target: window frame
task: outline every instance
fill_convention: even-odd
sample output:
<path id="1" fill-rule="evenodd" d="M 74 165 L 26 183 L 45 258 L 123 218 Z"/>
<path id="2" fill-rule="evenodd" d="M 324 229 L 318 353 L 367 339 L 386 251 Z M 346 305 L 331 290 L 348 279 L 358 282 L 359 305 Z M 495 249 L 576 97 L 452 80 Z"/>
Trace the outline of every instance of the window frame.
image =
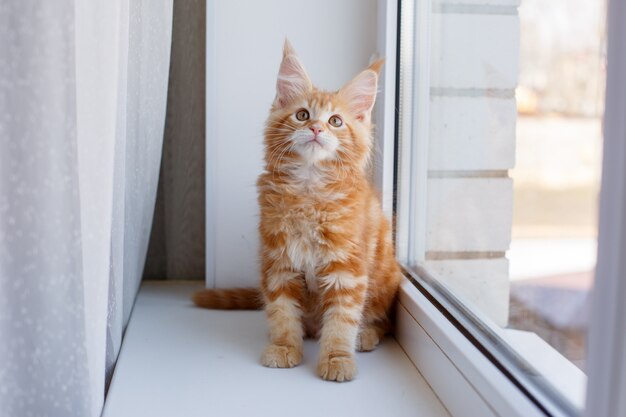
<path id="1" fill-rule="evenodd" d="M 453 415 L 474 415 L 469 410 L 481 410 L 479 415 L 531 416 L 552 415 L 579 415 L 580 411 L 527 383 L 509 371 L 485 340 L 469 321 L 459 301 L 444 293 L 424 268 L 407 268 L 407 265 L 419 265 L 425 258 L 425 235 L 426 209 L 425 198 L 415 198 L 427 192 L 427 179 L 430 40 L 430 18 L 431 2 L 426 0 L 385 0 L 379 10 L 379 44 L 384 46 L 381 55 L 394 57 L 395 68 L 386 67 L 386 71 L 394 70 L 397 79 L 392 82 L 387 75 L 383 83 L 384 105 L 385 129 L 379 140 L 387 144 L 393 143 L 394 162 L 391 166 L 386 157 L 376 169 L 375 178 L 393 173 L 394 184 L 392 197 L 388 188 L 382 190 L 383 201 L 393 200 L 396 249 L 406 277 L 400 289 L 396 338 L 416 366 L 426 378 Z M 618 393 L 626 390 L 626 354 L 620 353 L 619 348 L 626 345 L 626 330 L 620 325 L 620 317 L 626 315 L 626 307 L 620 306 L 619 299 L 626 296 L 626 282 L 620 282 L 620 276 L 626 276 L 626 262 L 618 256 L 626 251 L 626 154 L 624 142 L 626 138 L 626 123 L 621 115 L 626 114 L 626 89 L 618 75 L 626 73 L 626 30 L 619 22 L 626 20 L 626 0 L 609 0 L 609 61 L 605 121 L 605 142 L 601 199 L 598 265 L 593 295 L 596 307 L 592 313 L 588 358 L 590 369 L 585 416 L 626 415 L 626 400 L 620 400 Z M 400 17 L 408 13 L 418 26 L 410 41 L 413 62 L 420 62 L 409 70 L 400 59 Z M 397 117 L 407 103 L 410 110 L 411 119 Z M 410 87 L 401 85 L 401 75 L 409 71 Z M 389 128 L 389 113 L 395 110 L 394 129 Z M 409 87 L 412 96 L 402 98 L 399 91 Z M 410 143 L 399 143 L 399 136 L 411 137 Z"/>
<path id="2" fill-rule="evenodd" d="M 608 59 L 606 93 L 605 101 L 603 167 L 600 199 L 598 253 L 596 273 L 592 298 L 592 306 L 588 348 L 589 379 L 585 415 L 589 417 L 595 416 L 626 415 L 626 399 L 623 394 L 626 390 L 626 328 L 624 321 L 626 306 L 623 301 L 626 296 L 626 228 L 626 118 L 626 77 L 626 27 L 622 24 L 626 19 L 626 0 L 609 0 L 607 10 L 608 40 L 607 55 Z"/>

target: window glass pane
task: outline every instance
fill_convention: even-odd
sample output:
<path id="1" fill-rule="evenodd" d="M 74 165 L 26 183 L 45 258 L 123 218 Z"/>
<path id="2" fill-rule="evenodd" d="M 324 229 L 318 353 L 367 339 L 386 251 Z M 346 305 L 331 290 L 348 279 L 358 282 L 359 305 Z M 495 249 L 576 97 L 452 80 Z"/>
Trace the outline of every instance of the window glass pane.
<path id="1" fill-rule="evenodd" d="M 602 134 L 601 127 L 604 102 L 605 62 L 605 5 L 601 2 L 544 2 L 529 0 L 523 2 L 519 8 L 521 25 L 520 74 L 517 90 L 516 167 L 509 172 L 514 182 L 514 199 L 512 240 L 509 252 L 511 285 L 509 327 L 534 332 L 546 341 L 579 368 L 585 372 L 585 342 L 589 311 L 589 294 L 593 281 L 597 241 L 597 214 L 601 167 Z"/>
<path id="2" fill-rule="evenodd" d="M 414 91 L 401 88 L 401 95 L 430 91 L 428 105 L 413 110 L 412 116 L 401 106 L 401 119 L 427 113 L 429 124 L 425 134 L 415 127 L 411 136 L 401 134 L 399 156 L 408 149 L 427 149 L 427 163 L 413 157 L 411 170 L 400 168 L 400 185 L 407 174 L 413 186 L 399 187 L 398 198 L 407 200 L 403 193 L 416 193 L 409 224 L 424 226 L 411 232 L 407 246 L 414 251 L 407 258 L 453 296 L 491 336 L 521 374 L 543 382 L 574 408 L 582 408 L 585 389 L 585 342 L 596 253 L 597 209 L 601 167 L 601 124 L 603 112 L 605 73 L 605 2 L 561 0 L 546 2 L 538 0 L 474 0 L 456 1 L 436 0 L 430 9 L 417 3 L 413 18 L 415 49 L 401 48 L 401 60 L 409 55 L 415 64 Z M 420 48 L 429 48 L 428 79 L 420 76 Z M 429 37 L 418 36 L 427 22 Z M 426 186 L 415 186 L 421 174 Z"/>

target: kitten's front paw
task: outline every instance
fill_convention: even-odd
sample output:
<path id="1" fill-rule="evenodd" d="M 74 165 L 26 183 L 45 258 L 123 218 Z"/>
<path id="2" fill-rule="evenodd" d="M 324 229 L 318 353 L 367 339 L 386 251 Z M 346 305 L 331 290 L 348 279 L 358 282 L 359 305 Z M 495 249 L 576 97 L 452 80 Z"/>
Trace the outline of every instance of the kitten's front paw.
<path id="1" fill-rule="evenodd" d="M 263 353 L 261 361 L 264 366 L 272 368 L 291 368 L 301 363 L 302 359 L 302 349 L 292 346 L 283 346 L 271 344 L 268 345 Z"/>
<path id="2" fill-rule="evenodd" d="M 356 344 L 356 349 L 361 352 L 365 352 L 374 350 L 379 343 L 380 339 L 376 330 L 372 328 L 365 328 L 360 331 L 357 337 Z"/>
<path id="3" fill-rule="evenodd" d="M 353 355 L 341 352 L 339 353 L 332 353 L 328 355 L 324 355 L 321 357 L 317 367 L 318 373 L 323 379 L 330 381 L 344 382 L 352 380 L 355 376 L 357 372 L 357 367 Z"/>

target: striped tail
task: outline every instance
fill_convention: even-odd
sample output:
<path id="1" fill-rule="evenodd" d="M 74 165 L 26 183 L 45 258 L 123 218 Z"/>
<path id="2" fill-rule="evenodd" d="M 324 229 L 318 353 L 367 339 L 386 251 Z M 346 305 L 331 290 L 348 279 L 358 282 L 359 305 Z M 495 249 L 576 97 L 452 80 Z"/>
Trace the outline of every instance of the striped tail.
<path id="1" fill-rule="evenodd" d="M 192 300 L 196 306 L 212 309 L 239 310 L 258 310 L 263 308 L 262 296 L 260 290 L 256 288 L 235 288 L 233 289 L 205 289 L 195 292 L 192 297 Z"/>

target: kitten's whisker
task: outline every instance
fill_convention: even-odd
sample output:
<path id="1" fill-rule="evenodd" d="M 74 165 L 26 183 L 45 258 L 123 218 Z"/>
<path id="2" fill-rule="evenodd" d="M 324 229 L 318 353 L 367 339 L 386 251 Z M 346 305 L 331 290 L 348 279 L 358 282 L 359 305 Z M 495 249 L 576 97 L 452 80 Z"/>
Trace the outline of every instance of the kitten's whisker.
<path id="1" fill-rule="evenodd" d="M 294 145 L 293 142 L 290 146 L 286 147 L 282 153 L 280 155 L 277 160 L 277 164 L 280 162 L 286 153 L 291 151 Z M 272 172 L 273 174 L 273 178 L 275 181 L 275 175 L 276 171 L 275 168 Z"/>

